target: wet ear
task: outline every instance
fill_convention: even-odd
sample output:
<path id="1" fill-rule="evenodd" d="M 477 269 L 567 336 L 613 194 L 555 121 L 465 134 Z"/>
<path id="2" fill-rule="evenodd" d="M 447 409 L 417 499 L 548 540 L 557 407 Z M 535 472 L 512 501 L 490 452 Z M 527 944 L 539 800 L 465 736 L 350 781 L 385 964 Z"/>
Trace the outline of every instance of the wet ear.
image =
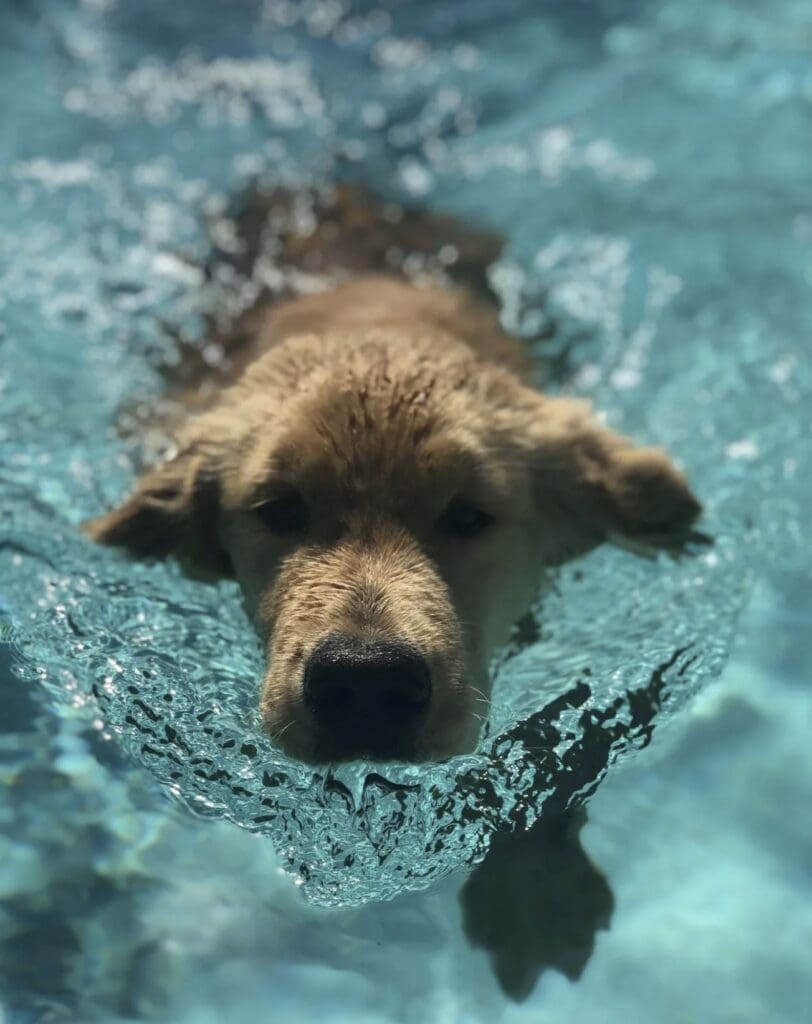
<path id="1" fill-rule="evenodd" d="M 130 497 L 108 513 L 83 525 L 84 532 L 95 542 L 124 548 L 138 558 L 161 558 L 171 555 L 176 556 L 190 576 L 210 580 L 232 575 L 229 560 L 218 540 L 219 483 L 204 457 L 191 448 L 146 474 Z"/>
<path id="2" fill-rule="evenodd" d="M 541 510 L 560 523 L 570 551 L 565 557 L 580 553 L 608 539 L 642 553 L 659 548 L 679 550 L 687 541 L 702 537 L 691 530 L 702 509 L 683 476 L 663 450 L 639 446 L 598 424 L 585 404 L 562 399 L 546 399 L 541 423 L 536 422 L 535 492 Z"/>

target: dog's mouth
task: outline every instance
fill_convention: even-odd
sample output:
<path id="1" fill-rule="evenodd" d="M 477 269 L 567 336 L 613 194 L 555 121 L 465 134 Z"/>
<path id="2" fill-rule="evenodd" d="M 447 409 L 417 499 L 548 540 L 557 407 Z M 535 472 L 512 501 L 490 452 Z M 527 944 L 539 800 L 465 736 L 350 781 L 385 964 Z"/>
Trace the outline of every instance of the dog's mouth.
<path id="1" fill-rule="evenodd" d="M 317 763 L 327 763 L 332 764 L 356 761 L 422 763 L 433 759 L 421 755 L 419 746 L 415 740 L 398 736 L 389 737 L 385 736 L 374 737 L 364 734 L 350 735 L 337 740 L 334 736 L 317 737 L 313 749 L 313 761 Z"/>
<path id="2" fill-rule="evenodd" d="M 265 708 L 265 728 L 273 742 L 289 757 L 307 764 L 334 764 L 360 761 L 423 764 L 437 763 L 474 750 L 480 730 L 455 721 L 455 728 L 440 731 L 432 728 L 429 721 L 425 729 L 396 728 L 382 729 L 360 718 L 340 734 L 333 729 L 324 729 L 302 720 L 300 714 L 288 720 L 270 720 Z"/>
<path id="3" fill-rule="evenodd" d="M 299 760 L 313 764 L 336 764 L 360 761 L 387 763 L 434 764 L 460 754 L 469 753 L 475 748 L 475 739 L 471 738 L 466 742 L 459 738 L 445 738 L 443 742 L 433 743 L 421 733 L 394 730 L 374 733 L 367 728 L 363 722 L 340 736 L 315 730 L 309 733 L 302 745 L 285 752 Z M 280 743 L 284 750 L 285 736 Z"/>
<path id="4" fill-rule="evenodd" d="M 307 764 L 334 764 L 358 761 L 426 763 L 443 759 L 430 753 L 420 731 L 406 727 L 382 728 L 373 721 L 360 716 L 341 730 L 322 726 L 300 710 L 287 720 L 271 720 L 266 706 L 265 710 L 265 728 L 271 739 L 287 756 Z"/>

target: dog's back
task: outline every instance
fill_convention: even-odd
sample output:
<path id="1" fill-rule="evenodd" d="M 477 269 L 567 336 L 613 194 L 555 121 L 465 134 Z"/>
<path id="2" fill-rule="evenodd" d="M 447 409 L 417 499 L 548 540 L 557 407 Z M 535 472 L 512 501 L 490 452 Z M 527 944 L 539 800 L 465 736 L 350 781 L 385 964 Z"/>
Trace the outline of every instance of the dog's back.
<path id="1" fill-rule="evenodd" d="M 180 345 L 179 359 L 164 369 L 169 392 L 187 408 L 205 408 L 223 386 L 235 381 L 260 354 L 291 335 L 371 327 L 422 326 L 464 341 L 479 357 L 524 375 L 530 365 L 524 348 L 502 330 L 487 270 L 500 253 L 504 242 L 494 233 L 462 223 L 447 215 L 387 203 L 368 190 L 343 184 L 325 193 L 251 190 L 242 197 L 231 217 L 212 226 L 216 246 L 205 270 L 212 281 L 224 281 L 229 296 L 209 322 L 207 346 Z M 235 281 L 244 282 L 245 301 L 235 300 Z"/>
<path id="2" fill-rule="evenodd" d="M 350 280 L 328 291 L 303 296 L 268 308 L 258 334 L 257 344 L 260 352 L 294 335 L 355 331 L 373 327 L 406 328 L 408 334 L 418 328 L 449 335 L 464 343 L 483 361 L 501 365 L 523 374 L 528 364 L 526 350 L 502 330 L 496 310 L 464 288 L 445 288 L 432 284 L 417 285 L 406 280 L 384 275 L 365 275 Z"/>

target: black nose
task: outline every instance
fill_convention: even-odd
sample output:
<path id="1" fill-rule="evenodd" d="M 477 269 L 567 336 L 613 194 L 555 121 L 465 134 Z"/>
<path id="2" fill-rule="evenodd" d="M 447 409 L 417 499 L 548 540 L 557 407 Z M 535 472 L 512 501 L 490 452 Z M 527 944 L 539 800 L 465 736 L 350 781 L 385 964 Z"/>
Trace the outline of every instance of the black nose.
<path id="1" fill-rule="evenodd" d="M 366 642 L 336 633 L 319 643 L 308 660 L 304 677 L 304 701 L 316 721 L 320 745 L 326 759 L 345 759 L 364 756 L 385 759 L 411 757 L 415 743 L 416 731 L 429 706 L 431 693 L 429 669 L 423 658 L 407 644 L 397 641 Z"/>

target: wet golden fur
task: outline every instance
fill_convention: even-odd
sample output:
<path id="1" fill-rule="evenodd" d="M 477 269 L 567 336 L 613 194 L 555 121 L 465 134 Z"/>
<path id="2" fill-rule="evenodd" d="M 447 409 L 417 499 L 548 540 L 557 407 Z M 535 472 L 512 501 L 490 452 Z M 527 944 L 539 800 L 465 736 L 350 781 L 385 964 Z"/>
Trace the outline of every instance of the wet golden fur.
<path id="1" fill-rule="evenodd" d="M 205 412 L 190 418 L 178 432 L 176 455 L 143 477 L 131 498 L 87 527 L 92 537 L 144 556 L 176 555 L 196 576 L 236 576 L 267 652 L 269 666 L 260 698 L 266 728 L 290 754 L 309 760 L 320 755 L 302 695 L 303 666 L 322 637 L 336 631 L 363 641 L 397 637 L 419 652 L 429 667 L 434 695 L 412 755 L 418 759 L 441 758 L 472 747 L 487 711 L 489 658 L 530 603 L 546 566 L 557 565 L 609 539 L 650 548 L 681 545 L 700 510 L 684 479 L 661 450 L 640 447 L 602 427 L 583 402 L 545 396 L 522 382 L 526 359 L 520 345 L 501 330 L 495 312 L 464 290 L 422 287 L 392 278 L 365 275 L 330 290 L 269 308 L 261 320 L 248 366 Z M 263 505 L 291 493 L 300 496 L 309 513 L 306 528 L 277 536 L 262 521 Z M 450 535 L 439 525 L 451 499 L 461 499 L 487 514 L 490 523 L 473 537 Z"/>

